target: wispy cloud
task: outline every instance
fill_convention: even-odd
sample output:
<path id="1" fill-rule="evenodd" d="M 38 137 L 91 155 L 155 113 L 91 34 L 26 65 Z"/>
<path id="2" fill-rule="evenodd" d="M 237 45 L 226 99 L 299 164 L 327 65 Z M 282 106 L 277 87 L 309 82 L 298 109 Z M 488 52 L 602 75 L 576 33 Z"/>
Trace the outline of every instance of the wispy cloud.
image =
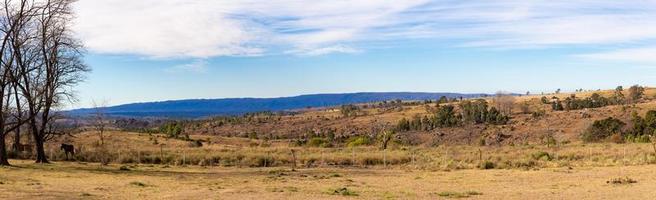
<path id="1" fill-rule="evenodd" d="M 656 64 L 656 47 L 645 47 L 641 48 L 622 49 L 606 52 L 588 54 L 578 55 L 576 56 L 581 58 L 599 60 L 610 61 L 631 62 L 647 64 Z"/>
<path id="2" fill-rule="evenodd" d="M 656 1 L 618 1 L 614 0 L 580 1 L 555 0 L 551 1 L 425 0 L 361 0 L 345 1 L 325 0 L 307 1 L 283 0 L 261 1 L 257 0 L 225 1 L 183 0 L 82 0 L 77 3 L 78 18 L 75 28 L 92 51 L 103 53 L 124 54 L 134 54 L 158 58 L 205 58 L 217 56 L 259 55 L 279 50 L 306 55 L 317 55 L 331 53 L 353 53 L 366 50 L 367 46 L 357 46 L 364 41 L 393 41 L 411 38 L 458 39 L 461 47 L 480 48 L 532 48 L 557 47 L 571 45 L 608 45 L 642 43 L 656 40 Z M 641 53 L 627 50 L 621 53 Z"/>
<path id="3" fill-rule="evenodd" d="M 305 56 L 316 56 L 329 54 L 338 53 L 349 53 L 347 54 L 357 53 L 361 52 L 361 50 L 351 47 L 343 45 L 334 45 L 336 46 L 331 46 L 319 48 L 301 49 L 297 49 L 289 51 L 285 53 L 300 55 Z"/>
<path id="4" fill-rule="evenodd" d="M 207 61 L 203 60 L 197 60 L 195 61 L 190 63 L 179 65 L 173 66 L 164 70 L 167 72 L 170 73 L 198 73 L 205 73 L 207 70 L 207 65 L 208 65 Z"/>

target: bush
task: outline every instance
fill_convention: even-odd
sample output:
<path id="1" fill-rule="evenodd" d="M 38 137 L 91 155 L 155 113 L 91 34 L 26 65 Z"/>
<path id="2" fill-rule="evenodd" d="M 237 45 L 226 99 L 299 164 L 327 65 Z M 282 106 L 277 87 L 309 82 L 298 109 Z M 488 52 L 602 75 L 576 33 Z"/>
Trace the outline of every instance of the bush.
<path id="1" fill-rule="evenodd" d="M 355 147 L 359 146 L 370 145 L 371 143 L 371 139 L 370 141 L 369 137 L 363 136 L 359 136 L 351 138 L 347 144 L 348 147 Z"/>
<path id="2" fill-rule="evenodd" d="M 548 161 L 552 160 L 552 156 L 548 153 L 543 151 L 538 151 L 540 152 L 537 152 L 533 154 L 532 153 L 532 158 L 535 160 L 539 160 L 543 158 L 546 158 L 547 162 Z"/>
<path id="3" fill-rule="evenodd" d="M 603 120 L 598 120 L 593 123 L 582 135 L 582 140 L 585 142 L 598 142 L 602 140 L 606 139 L 614 134 L 620 134 L 621 130 L 626 124 L 620 120 L 610 117 Z"/>
<path id="4" fill-rule="evenodd" d="M 316 137 L 312 138 L 307 142 L 308 147 L 309 146 L 314 147 L 330 147 L 330 144 L 328 140 L 324 138 Z"/>
<path id="5" fill-rule="evenodd" d="M 628 177 L 623 178 L 622 177 L 618 178 L 614 178 L 606 182 L 609 184 L 619 184 L 621 185 L 626 184 L 630 184 L 637 183 L 637 181 Z"/>
<path id="6" fill-rule="evenodd" d="M 624 140 L 624 139 L 621 134 L 617 133 L 613 134 L 609 139 L 610 142 L 616 143 L 618 144 L 626 142 Z"/>
<path id="7" fill-rule="evenodd" d="M 345 187 L 344 188 L 340 188 L 332 190 L 330 193 L 334 195 L 351 196 L 358 196 L 358 194 L 356 192 L 349 189 Z"/>
<path id="8" fill-rule="evenodd" d="M 625 141 L 629 142 L 642 143 L 650 143 L 651 141 L 651 139 L 649 135 L 644 135 L 636 136 L 632 135 L 628 135 L 625 137 Z"/>
<path id="9" fill-rule="evenodd" d="M 119 170 L 122 171 L 130 171 L 129 167 L 124 165 L 120 167 Z"/>
<path id="10" fill-rule="evenodd" d="M 488 161 L 483 161 L 485 162 L 481 163 L 480 168 L 483 169 L 493 169 L 497 166 L 496 165 L 494 162 Z"/>
<path id="11" fill-rule="evenodd" d="M 275 162 L 274 158 L 271 156 L 266 156 L 262 155 L 260 156 L 255 156 L 255 157 L 251 159 L 250 167 L 270 167 L 274 166 Z"/>
<path id="12" fill-rule="evenodd" d="M 142 182 L 134 181 L 129 183 L 131 184 L 130 185 L 141 187 L 147 187 L 148 185 Z"/>
<path id="13" fill-rule="evenodd" d="M 462 193 L 463 192 L 458 192 L 447 191 L 443 192 L 437 193 L 438 196 L 446 198 L 467 198 L 471 196 L 480 195 L 482 195 L 482 193 L 475 191 L 469 191 Z"/>

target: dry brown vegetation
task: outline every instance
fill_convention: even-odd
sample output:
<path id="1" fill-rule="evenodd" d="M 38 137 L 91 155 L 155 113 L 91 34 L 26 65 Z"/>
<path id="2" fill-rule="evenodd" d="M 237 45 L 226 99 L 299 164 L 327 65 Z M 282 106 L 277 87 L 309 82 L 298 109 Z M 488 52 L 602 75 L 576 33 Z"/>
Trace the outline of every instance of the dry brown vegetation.
<path id="1" fill-rule="evenodd" d="M 46 151 L 55 164 L 40 166 L 24 160 L 11 160 L 17 166 L 0 168 L 0 193 L 21 199 L 41 198 L 64 199 L 76 198 L 85 199 L 103 198 L 122 199 L 318 199 L 351 198 L 374 199 L 431 199 L 454 198 L 491 199 L 597 199 L 604 198 L 641 199 L 656 195 L 649 187 L 654 184 L 650 171 L 656 163 L 656 149 L 649 143 L 583 143 L 578 136 L 594 121 L 612 116 L 628 122 L 632 112 L 642 115 L 649 110 L 656 109 L 656 102 L 651 99 L 656 91 L 648 88 L 646 98 L 634 105 L 620 105 L 572 111 L 551 111 L 549 105 L 542 104 L 539 96 L 516 97 L 511 120 L 507 125 L 471 125 L 462 127 L 440 128 L 433 131 L 414 131 L 398 133 L 398 137 L 420 141 L 413 145 L 395 139 L 385 150 L 375 141 L 358 143 L 351 141 L 346 144 L 329 147 L 305 144 L 299 146 L 294 139 L 300 135 L 330 129 L 339 135 L 358 136 L 381 127 L 385 128 L 403 118 L 428 112 L 425 104 L 407 104 L 390 108 L 370 107 L 360 109 L 357 115 L 345 117 L 336 109 L 317 109 L 293 115 L 275 116 L 257 116 L 245 122 L 217 125 L 215 120 L 187 125 L 189 138 L 171 138 L 163 134 L 116 131 L 106 131 L 103 146 L 99 142 L 97 132 L 91 131 L 57 138 L 46 145 Z M 66 161 L 63 153 L 58 148 L 60 143 L 75 144 L 77 152 L 72 160 Z M 531 110 L 545 110 L 544 114 L 538 117 L 522 111 L 521 105 L 529 105 Z M 495 142 L 494 135 L 507 135 L 502 142 Z M 592 92 L 580 92 L 577 97 L 590 96 Z M 22 158 L 33 158 L 28 154 L 22 154 Z M 605 96 L 612 91 L 599 91 Z M 557 94 L 564 98 L 572 94 Z M 100 165 L 101 161 L 110 165 Z"/>
<path id="2" fill-rule="evenodd" d="M 448 128 L 442 128 L 430 131 L 420 131 L 404 134 L 415 143 L 426 146 L 445 144 L 449 145 L 462 144 L 470 145 L 478 142 L 481 138 L 487 140 L 488 144 L 493 143 L 497 135 L 507 136 L 501 143 L 505 145 L 529 143 L 540 143 L 547 136 L 553 136 L 559 141 L 578 141 L 581 133 L 596 120 L 611 117 L 629 121 L 633 111 L 642 115 L 649 110 L 656 109 L 656 101 L 653 101 L 656 92 L 655 88 L 646 88 L 643 100 L 635 104 L 617 105 L 570 111 L 552 111 L 551 106 L 540 102 L 541 97 L 551 98 L 555 96 L 561 99 L 574 95 L 578 98 L 584 98 L 596 93 L 607 97 L 613 95 L 613 90 L 592 91 L 515 97 L 510 122 L 505 125 L 494 126 L 486 125 L 469 125 L 464 127 Z M 389 105 L 381 107 L 376 103 L 358 105 L 362 108 L 357 116 L 343 116 L 337 108 L 315 109 L 292 115 L 272 116 L 266 115 L 249 117 L 238 122 L 224 123 L 218 120 L 207 120 L 203 122 L 195 123 L 186 126 L 186 130 L 189 134 L 226 136 L 231 137 L 247 137 L 254 135 L 261 139 L 288 138 L 292 139 L 314 134 L 334 133 L 336 137 L 342 137 L 346 138 L 358 135 L 368 135 L 378 131 L 379 127 L 392 127 L 402 118 L 411 119 L 416 116 L 425 116 L 430 114 L 430 108 L 436 107 L 435 103 L 425 104 L 421 102 L 407 102 L 402 105 Z M 532 112 L 544 112 L 538 117 L 534 116 Z M 528 107 L 529 112 L 523 112 L 522 107 Z M 489 97 L 488 101 L 493 102 L 496 97 Z"/>
<path id="3" fill-rule="evenodd" d="M 292 171 L 285 168 L 183 167 L 169 167 L 161 165 L 130 165 L 128 170 L 121 170 L 119 165 L 100 166 L 95 164 L 59 162 L 52 164 L 34 164 L 30 161 L 12 161 L 17 167 L 0 167 L 0 195 L 14 199 L 355 199 L 440 199 L 459 198 L 482 199 L 649 199 L 656 195 L 653 187 L 656 183 L 655 166 L 549 168 L 538 170 L 461 170 L 448 172 L 438 171 L 389 169 L 383 170 L 375 168 L 363 169 L 323 168 L 303 169 Z M 629 184 L 606 183 L 615 177 L 628 177 L 637 182 Z"/>

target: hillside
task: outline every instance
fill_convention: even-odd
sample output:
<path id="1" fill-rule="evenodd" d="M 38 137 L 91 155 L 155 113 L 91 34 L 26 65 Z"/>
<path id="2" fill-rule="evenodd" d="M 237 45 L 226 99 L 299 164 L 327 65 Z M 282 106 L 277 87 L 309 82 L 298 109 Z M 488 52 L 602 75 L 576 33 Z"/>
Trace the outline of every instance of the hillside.
<path id="1" fill-rule="evenodd" d="M 479 97 L 486 94 L 435 93 L 397 92 L 385 92 L 381 93 L 358 93 L 336 94 L 322 94 L 304 95 L 291 97 L 269 98 L 246 98 L 212 99 L 176 100 L 171 101 L 136 103 L 108 107 L 102 110 L 109 115 L 127 117 L 160 117 L 183 118 L 198 118 L 211 116 L 228 115 L 237 115 L 246 113 L 268 111 L 282 111 L 299 109 L 335 106 L 349 104 L 374 102 L 396 100 L 412 101 L 421 100 L 436 100 L 443 96 L 450 98 L 457 98 L 461 97 L 466 98 Z M 72 115 L 82 116 L 92 114 L 96 110 L 89 108 L 68 111 Z"/>
<path id="2" fill-rule="evenodd" d="M 545 138 L 552 137 L 559 141 L 572 142 L 579 141 L 579 135 L 591 124 L 596 120 L 612 117 L 619 119 L 629 124 L 633 112 L 643 115 L 649 110 L 656 109 L 656 102 L 653 98 L 656 91 L 652 88 L 647 88 L 643 99 L 633 104 L 615 105 L 566 111 L 553 111 L 551 105 L 539 102 L 542 97 L 551 98 L 555 96 L 562 99 L 574 95 L 579 99 L 590 97 L 594 92 L 603 96 L 612 96 L 612 90 L 542 95 L 536 95 L 516 97 L 510 120 L 505 125 L 476 124 L 425 130 L 414 130 L 401 132 L 398 136 L 404 141 L 411 144 L 420 145 L 455 144 L 476 144 L 483 140 L 487 144 L 513 144 L 536 143 L 544 142 Z M 359 104 L 357 114 L 345 117 L 339 108 L 326 108 L 285 115 L 268 114 L 254 115 L 245 117 L 227 118 L 222 117 L 198 121 L 186 125 L 185 129 L 189 134 L 208 135 L 215 135 L 233 137 L 253 137 L 274 139 L 279 138 L 287 138 L 291 139 L 333 135 L 335 139 L 345 141 L 354 136 L 365 135 L 369 136 L 374 135 L 381 129 L 393 129 L 401 119 L 421 118 L 432 115 L 431 109 L 437 108 L 437 103 L 413 102 L 404 102 L 400 104 L 389 103 L 384 105 L 379 103 L 365 104 Z M 527 105 L 529 112 L 522 112 L 522 105 Z M 532 112 L 544 112 L 541 116 L 535 117 Z M 458 103 L 450 103 L 458 109 Z M 493 99 L 485 99 L 492 104 Z"/>

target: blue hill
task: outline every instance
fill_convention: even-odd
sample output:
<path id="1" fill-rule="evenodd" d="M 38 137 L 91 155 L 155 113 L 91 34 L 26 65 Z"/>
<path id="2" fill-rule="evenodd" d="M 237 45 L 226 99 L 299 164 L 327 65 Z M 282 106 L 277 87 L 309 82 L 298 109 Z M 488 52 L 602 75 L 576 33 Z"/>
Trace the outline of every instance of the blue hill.
<path id="1" fill-rule="evenodd" d="M 367 93 L 327 94 L 300 95 L 302 96 L 271 98 L 239 98 L 217 99 L 201 99 L 177 100 L 156 102 L 134 103 L 108 107 L 103 109 L 108 115 L 128 117 L 163 117 L 186 118 L 194 118 L 223 115 L 237 115 L 251 112 L 270 111 L 282 111 L 300 109 L 311 107 L 326 107 L 350 104 L 376 102 L 394 100 L 398 99 L 407 101 L 414 100 L 436 100 L 443 96 L 451 98 L 472 98 L 482 96 L 486 94 L 433 93 L 403 92 L 388 92 L 374 93 L 371 92 Z M 94 113 L 94 109 L 87 108 L 68 111 L 69 114 L 79 116 L 88 115 Z"/>

